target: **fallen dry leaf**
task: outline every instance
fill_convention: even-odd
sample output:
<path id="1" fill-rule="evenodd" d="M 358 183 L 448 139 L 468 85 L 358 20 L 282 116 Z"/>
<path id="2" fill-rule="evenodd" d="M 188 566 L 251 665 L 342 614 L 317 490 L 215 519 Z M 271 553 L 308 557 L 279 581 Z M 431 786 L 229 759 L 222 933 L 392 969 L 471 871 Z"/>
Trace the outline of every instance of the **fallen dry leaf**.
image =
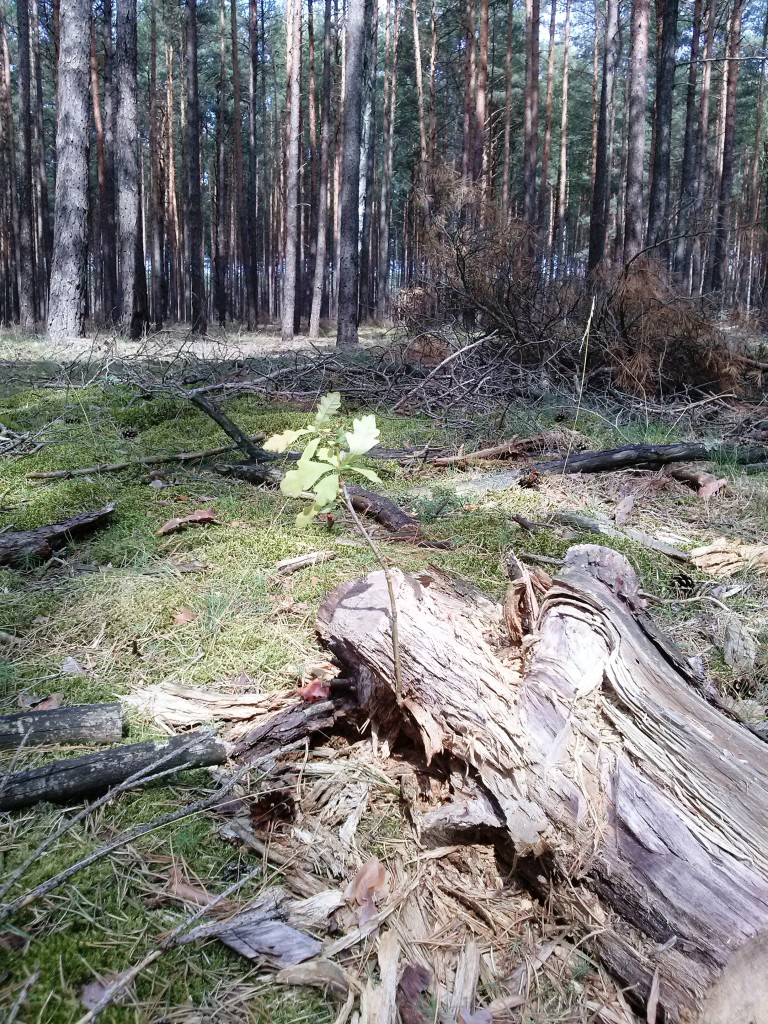
<path id="1" fill-rule="evenodd" d="M 396 1004 L 402 1024 L 431 1024 L 434 1019 L 434 1015 L 423 996 L 429 989 L 431 981 L 431 972 L 422 965 L 409 965 L 405 967 L 397 988 Z"/>
<path id="2" fill-rule="evenodd" d="M 194 885 L 185 879 L 180 869 L 174 865 L 170 872 L 167 889 L 167 895 L 182 902 L 199 906 L 208 906 L 214 901 L 215 897 L 199 886 Z M 238 905 L 231 900 L 219 900 L 216 905 L 216 912 L 221 913 L 232 913 L 238 909 Z"/>
<path id="3" fill-rule="evenodd" d="M 384 886 L 387 880 L 387 871 L 377 857 L 373 857 L 362 866 L 351 881 L 345 892 L 345 898 L 350 905 L 357 905 L 358 922 L 362 926 L 376 914 L 375 896 Z"/>
<path id="4" fill-rule="evenodd" d="M 714 496 L 727 486 L 728 482 L 726 478 L 716 478 L 712 475 L 709 479 L 702 483 L 697 492 L 699 497 L 704 498 L 708 498 Z"/>
<path id="5" fill-rule="evenodd" d="M 21 709 L 25 711 L 40 711 L 55 710 L 61 707 L 63 702 L 64 696 L 60 691 L 43 698 L 39 698 L 24 694 L 20 694 L 18 698 L 18 703 Z"/>
<path id="6" fill-rule="evenodd" d="M 635 503 L 635 496 L 631 493 L 624 496 L 616 505 L 614 516 L 614 520 L 617 525 L 623 525 L 628 521 Z"/>
<path id="7" fill-rule="evenodd" d="M 332 961 L 320 958 L 303 964 L 288 966 L 279 971 L 275 977 L 275 981 L 281 984 L 298 986 L 305 985 L 320 988 L 341 1002 L 346 999 L 349 992 L 349 982 L 344 972 L 340 966 Z"/>
<path id="8" fill-rule="evenodd" d="M 184 606 L 174 614 L 173 621 L 179 625 L 187 624 L 193 622 L 198 616 L 188 607 Z"/>
<path id="9" fill-rule="evenodd" d="M 86 675 L 86 668 L 78 661 L 74 657 L 68 656 L 63 660 L 61 667 L 61 671 L 63 674 L 74 675 Z"/>
<path id="10" fill-rule="evenodd" d="M 184 529 L 189 526 L 195 525 L 199 526 L 208 525 L 219 525 L 220 521 L 216 517 L 211 510 L 202 509 L 195 511 L 184 517 L 171 519 L 158 529 L 157 536 L 163 536 Z M 182 496 L 178 496 L 175 500 L 189 500 Z"/>
<path id="11" fill-rule="evenodd" d="M 94 1009 L 103 999 L 108 997 L 113 990 L 121 985 L 123 979 L 130 971 L 125 971 L 115 975 L 109 976 L 92 982 L 84 986 L 81 990 L 80 995 L 80 999 L 83 1005 L 88 1009 Z"/>
<path id="12" fill-rule="evenodd" d="M 320 679 L 314 679 L 305 685 L 298 688 L 298 693 L 303 701 L 307 703 L 316 703 L 328 699 L 330 688 L 328 683 Z"/>

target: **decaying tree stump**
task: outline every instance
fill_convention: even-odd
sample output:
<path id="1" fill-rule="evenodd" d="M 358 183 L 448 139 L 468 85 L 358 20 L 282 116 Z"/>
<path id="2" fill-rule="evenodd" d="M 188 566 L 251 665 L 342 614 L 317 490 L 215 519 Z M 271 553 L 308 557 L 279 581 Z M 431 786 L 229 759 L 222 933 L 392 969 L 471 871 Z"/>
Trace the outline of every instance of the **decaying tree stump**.
<path id="1" fill-rule="evenodd" d="M 396 705 L 386 581 L 380 572 L 335 589 L 320 611 L 319 631 L 357 685 L 359 698 L 383 739 L 405 729 L 421 742 L 428 760 L 444 752 L 462 761 L 498 815 L 503 841 L 530 877 L 544 879 L 555 910 L 598 955 L 652 1020 L 710 1024 L 768 1023 L 768 751 L 756 737 L 706 703 L 684 658 L 655 628 L 642 609 L 636 576 L 624 557 L 606 548 L 580 545 L 570 550 L 563 571 L 543 598 L 537 636 L 524 639 L 525 661 L 505 637 L 500 608 L 432 575 L 396 578 L 404 702 Z"/>

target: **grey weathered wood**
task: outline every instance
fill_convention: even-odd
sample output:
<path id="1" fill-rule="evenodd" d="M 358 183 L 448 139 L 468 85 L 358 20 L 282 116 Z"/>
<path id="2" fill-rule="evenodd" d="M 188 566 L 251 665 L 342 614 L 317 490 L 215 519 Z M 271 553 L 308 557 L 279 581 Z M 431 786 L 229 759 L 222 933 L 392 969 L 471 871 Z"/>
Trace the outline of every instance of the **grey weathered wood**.
<path id="1" fill-rule="evenodd" d="M 484 610 L 438 577 L 395 575 L 403 681 L 403 707 L 396 704 L 387 585 L 381 572 L 341 586 L 328 597 L 318 617 L 321 634 L 357 685 L 358 696 L 379 735 L 391 738 L 404 731 L 421 744 L 427 760 L 444 751 L 463 763 L 501 812 L 509 855 L 535 881 L 542 878 L 553 913 L 569 920 L 622 983 L 637 1006 L 645 1007 L 658 971 L 659 1008 L 668 1022 L 719 1024 L 768 1020 L 768 762 L 762 742 L 709 705 L 696 690 L 684 659 L 658 630 L 647 627 L 635 575 L 626 558 L 608 549 L 586 545 L 571 548 L 564 569 L 543 599 L 538 632 L 527 663 L 510 668 L 508 648 L 497 657 L 493 642 L 506 646 L 500 609 Z"/>
<path id="2" fill-rule="evenodd" d="M 66 707 L 43 711 L 32 711 L 0 716 L 0 749 L 17 748 L 21 743 L 25 746 L 49 744 L 73 744 L 82 743 L 95 744 L 120 743 L 123 731 L 123 708 L 119 702 Z"/>
<path id="3" fill-rule="evenodd" d="M 39 768 L 0 777 L 0 810 L 13 810 L 40 802 L 71 803 L 100 795 L 139 772 L 146 772 L 148 776 L 171 769 L 197 768 L 221 764 L 227 760 L 228 752 L 226 745 L 211 731 L 200 732 L 176 736 L 167 741 L 151 741 L 117 747 L 105 751 L 74 758 L 59 760 Z"/>
<path id="4" fill-rule="evenodd" d="M 708 442 L 686 442 L 666 445 L 627 445 L 612 449 L 571 453 L 567 458 L 537 464 L 535 468 L 542 473 L 585 473 L 613 471 L 629 468 L 654 469 L 677 462 L 698 461 L 710 461 L 722 457 L 739 463 L 750 464 L 768 461 L 768 448 L 761 446 L 738 446 Z"/>
<path id="5" fill-rule="evenodd" d="M 101 527 L 107 523 L 115 509 L 115 503 L 111 502 L 103 508 L 92 512 L 81 513 L 59 523 L 47 525 L 27 531 L 6 531 L 0 534 L 0 566 L 9 566 L 15 568 L 25 568 L 50 558 L 55 549 L 63 546 L 72 539 Z"/>

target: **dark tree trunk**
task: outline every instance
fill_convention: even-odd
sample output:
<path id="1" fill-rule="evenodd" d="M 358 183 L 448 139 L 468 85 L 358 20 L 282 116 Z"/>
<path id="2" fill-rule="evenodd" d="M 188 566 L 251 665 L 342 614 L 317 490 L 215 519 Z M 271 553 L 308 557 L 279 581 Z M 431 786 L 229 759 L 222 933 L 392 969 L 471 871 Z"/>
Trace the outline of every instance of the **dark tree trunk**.
<path id="1" fill-rule="evenodd" d="M 118 0 L 116 46 L 117 86 L 117 123 L 116 138 L 119 239 L 119 319 L 121 330 L 132 338 L 139 338 L 147 327 L 146 288 L 141 230 L 141 193 L 139 151 L 137 58 L 137 0 Z"/>
<path id="2" fill-rule="evenodd" d="M 212 224 L 214 277 L 214 311 L 219 326 L 223 327 L 226 323 L 227 307 L 226 280 L 228 261 L 228 239 L 226 227 L 227 193 L 227 164 L 226 141 L 228 132 L 227 119 L 227 90 L 226 13 L 225 0 L 221 0 L 219 16 L 219 74 L 215 140 L 216 150 L 216 186 L 215 223 Z"/>
<path id="3" fill-rule="evenodd" d="M 207 314 L 203 258 L 203 230 L 200 155 L 200 115 L 198 89 L 197 0 L 185 0 L 187 107 L 186 137 L 187 141 L 186 165 L 187 177 L 188 243 L 191 302 L 191 323 L 193 332 L 205 336 L 207 329 Z"/>
<path id="4" fill-rule="evenodd" d="M 345 55 L 345 87 L 342 161 L 341 165 L 338 316 L 337 346 L 340 350 L 358 345 L 358 291 L 359 269 L 358 244 L 359 222 L 359 177 L 361 126 L 361 105 L 363 57 L 365 43 L 364 0 L 348 0 Z"/>
<path id="5" fill-rule="evenodd" d="M 298 229 L 300 133 L 301 7 L 299 0 L 288 0 L 286 11 L 287 22 L 288 122 L 285 205 L 285 234 L 281 320 L 281 333 L 283 342 L 290 342 L 294 335 L 294 319 L 297 282 Z"/>
<path id="6" fill-rule="evenodd" d="M 697 107 L 696 100 L 703 0 L 695 0 L 693 16 L 692 31 L 686 101 L 686 114 L 681 176 L 680 210 L 677 225 L 677 236 L 674 261 L 675 269 L 683 276 L 687 284 L 689 262 L 686 258 L 686 252 L 690 251 L 687 236 L 692 217 L 696 194 L 695 170 L 697 163 L 697 149 L 698 145 L 696 117 Z"/>
<path id="7" fill-rule="evenodd" d="M 382 170 L 379 207 L 379 222 L 377 276 L 376 316 L 379 321 L 383 320 L 388 310 L 390 263 L 389 245 L 391 218 L 394 140 L 397 93 L 397 67 L 400 9 L 398 0 L 394 0 L 394 24 L 391 40 L 391 49 L 386 47 L 389 63 L 385 69 L 383 123 L 384 136 Z"/>
<path id="8" fill-rule="evenodd" d="M 604 259 L 607 231 L 607 219 L 610 189 L 610 166 L 609 107 L 614 91 L 614 84 L 619 51 L 618 0 L 607 0 L 605 37 L 602 79 L 598 111 L 595 153 L 595 171 L 592 195 L 590 222 L 588 268 L 590 272 L 594 271 Z"/>
<path id="9" fill-rule="evenodd" d="M 624 263 L 628 263 L 641 251 L 643 244 L 643 197 L 644 165 L 646 142 L 646 93 L 650 11 L 649 0 L 633 0 L 631 22 L 629 108 L 628 127 L 626 200 L 625 206 Z"/>
<path id="10" fill-rule="evenodd" d="M 60 20 L 60 53 L 57 94 L 57 166 L 54 219 L 54 242 L 48 320 L 48 337 L 53 341 L 84 336 L 85 330 L 88 199 L 89 61 L 90 51 L 90 2 L 86 0 L 69 0 L 62 8 Z"/>
<path id="11" fill-rule="evenodd" d="M 112 34 L 112 0 L 104 0 L 104 21 L 103 30 L 104 52 L 104 96 L 103 111 L 104 133 L 105 183 L 104 203 L 101 213 L 102 271 L 103 293 L 103 314 L 106 324 L 116 323 L 118 307 L 117 266 L 116 195 L 115 155 L 116 113 L 113 61 L 114 57 Z"/>
<path id="12" fill-rule="evenodd" d="M 666 257 L 668 246 L 659 244 L 670 235 L 669 223 L 670 168 L 673 104 L 675 77 L 675 57 L 677 41 L 678 0 L 657 0 L 657 19 L 663 19 L 657 55 L 655 110 L 655 140 L 649 203 L 647 245 L 660 247 L 656 250 L 660 256 Z M 694 31 L 698 33 L 698 26 L 694 26 Z"/>
<path id="13" fill-rule="evenodd" d="M 160 330 L 167 311 L 167 290 L 164 246 L 165 230 L 165 221 L 163 197 L 164 185 L 162 168 L 161 124 L 157 93 L 157 49 L 156 0 L 151 0 L 150 27 L 151 38 L 150 73 L 150 155 L 151 177 L 151 240 L 152 262 L 152 321 L 156 330 Z"/>
<path id="14" fill-rule="evenodd" d="M 20 326 L 24 332 L 34 332 L 36 319 L 35 254 L 33 235 L 32 145 L 29 0 L 17 0 L 18 26 L 18 83 L 19 105 L 18 158 L 19 249 L 19 300 Z"/>
<path id="15" fill-rule="evenodd" d="M 316 252 L 309 329 L 309 338 L 319 337 L 319 326 L 327 258 L 329 168 L 330 156 L 331 52 L 331 0 L 325 0 L 324 45 L 323 86 L 319 193 L 317 223 Z"/>
<path id="16" fill-rule="evenodd" d="M 360 236 L 360 276 L 359 299 L 359 321 L 368 321 L 373 311 L 371 300 L 371 275 L 373 196 L 375 159 L 376 99 L 378 28 L 379 8 L 378 0 L 373 0 L 373 9 L 366 49 L 365 96 L 365 110 L 363 118 L 363 143 L 361 149 L 360 180 L 361 193 L 360 206 L 362 212 Z"/>
<path id="17" fill-rule="evenodd" d="M 539 0 L 526 0 L 526 49 L 524 121 L 523 186 L 523 218 L 528 225 L 535 225 L 537 221 L 537 193 L 536 182 L 538 158 L 539 82 L 539 51 L 540 9 Z"/>
<path id="18" fill-rule="evenodd" d="M 257 0 L 249 0 L 249 80 L 248 149 L 248 193 L 247 197 L 248 253 L 246 264 L 246 271 L 248 282 L 249 320 L 253 325 L 257 324 L 259 304 L 258 275 L 258 160 L 256 132 L 257 77 L 258 67 L 258 15 Z M 269 270 L 265 265 L 265 274 Z"/>
<path id="19" fill-rule="evenodd" d="M 232 83 L 233 97 L 232 112 L 235 182 L 235 267 L 239 271 L 241 267 L 245 280 L 245 305 L 244 318 L 250 326 L 254 323 L 255 311 L 250 274 L 250 254 L 247 250 L 249 236 L 247 210 L 245 203 L 243 147 L 242 142 L 241 83 L 238 38 L 237 0 L 231 0 L 230 18 L 231 22 L 232 68 Z"/>

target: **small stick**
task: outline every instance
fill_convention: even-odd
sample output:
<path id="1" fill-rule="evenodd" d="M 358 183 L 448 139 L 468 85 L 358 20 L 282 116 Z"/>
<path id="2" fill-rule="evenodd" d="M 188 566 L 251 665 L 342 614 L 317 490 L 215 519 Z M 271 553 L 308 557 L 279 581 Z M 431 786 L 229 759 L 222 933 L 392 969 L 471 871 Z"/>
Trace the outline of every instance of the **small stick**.
<path id="1" fill-rule="evenodd" d="M 134 467 L 159 465 L 164 463 L 196 461 L 205 459 L 237 449 L 239 445 L 231 444 L 210 449 L 192 452 L 184 452 L 172 455 L 165 455 L 155 456 L 109 464 L 96 465 L 77 469 L 70 469 L 40 472 L 34 472 L 27 474 L 26 479 L 35 480 L 67 479 L 91 474 L 115 472 Z M 263 440 L 263 436 L 254 436 L 253 441 Z"/>

